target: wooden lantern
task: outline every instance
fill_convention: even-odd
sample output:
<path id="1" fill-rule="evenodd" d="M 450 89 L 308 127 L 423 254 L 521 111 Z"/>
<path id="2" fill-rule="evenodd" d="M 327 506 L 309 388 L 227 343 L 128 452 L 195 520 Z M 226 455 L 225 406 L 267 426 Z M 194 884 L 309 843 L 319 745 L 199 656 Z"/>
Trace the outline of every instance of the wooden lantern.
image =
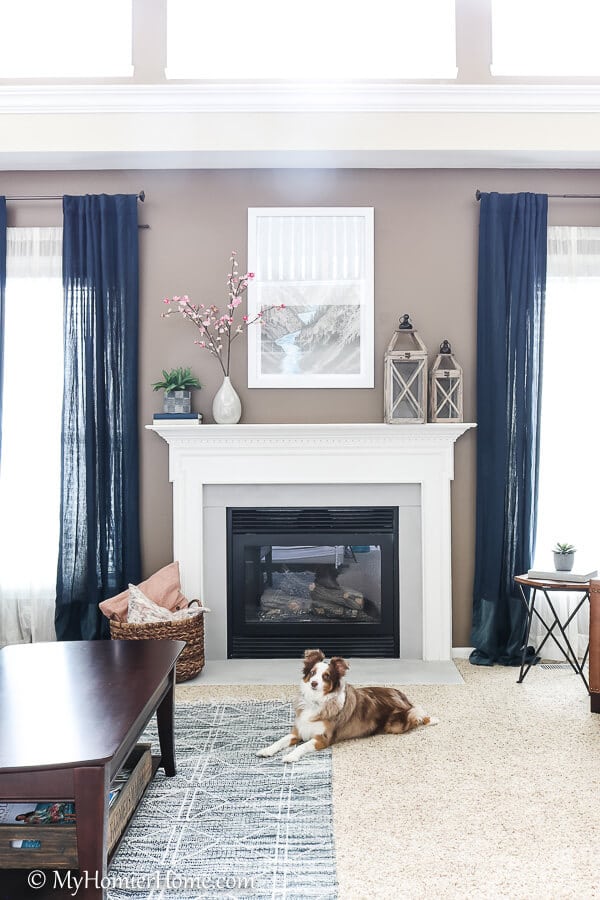
<path id="1" fill-rule="evenodd" d="M 448 341 L 444 340 L 440 346 L 440 350 L 430 372 L 429 394 L 430 400 L 430 422 L 463 422 L 463 372 L 452 354 L 452 349 Z"/>
<path id="2" fill-rule="evenodd" d="M 385 356 L 384 391 L 384 400 L 385 422 L 390 424 L 405 423 L 417 424 L 426 422 L 427 400 L 427 350 L 417 331 L 413 328 L 408 315 L 404 315 L 388 346 Z"/>

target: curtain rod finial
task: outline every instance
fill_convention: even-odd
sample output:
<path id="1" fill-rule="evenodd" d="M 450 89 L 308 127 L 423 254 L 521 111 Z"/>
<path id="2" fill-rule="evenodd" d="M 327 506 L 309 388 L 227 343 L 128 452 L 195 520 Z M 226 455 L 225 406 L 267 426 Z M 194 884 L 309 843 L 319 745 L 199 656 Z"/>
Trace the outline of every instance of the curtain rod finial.
<path id="1" fill-rule="evenodd" d="M 476 200 L 479 201 L 481 197 L 481 192 L 478 188 L 475 193 Z"/>
<path id="2" fill-rule="evenodd" d="M 145 191 L 143 190 L 141 190 L 138 195 L 139 200 L 143 203 L 145 200 Z"/>

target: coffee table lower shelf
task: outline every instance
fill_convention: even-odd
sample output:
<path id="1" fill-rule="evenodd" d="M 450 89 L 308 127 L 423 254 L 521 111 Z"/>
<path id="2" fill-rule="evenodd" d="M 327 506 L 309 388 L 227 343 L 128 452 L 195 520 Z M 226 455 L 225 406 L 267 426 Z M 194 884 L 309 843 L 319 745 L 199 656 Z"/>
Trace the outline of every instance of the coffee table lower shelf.
<path id="1" fill-rule="evenodd" d="M 0 869 L 65 869 L 78 870 L 76 824 L 35 825 L 0 825 Z M 109 812 L 107 842 L 109 865 L 122 839 L 128 828 L 134 813 L 161 762 L 160 756 L 152 756 L 148 744 L 136 744 L 125 765 L 133 769 Z M 21 848 L 13 846 L 12 841 L 33 840 L 41 842 L 39 848 Z"/>

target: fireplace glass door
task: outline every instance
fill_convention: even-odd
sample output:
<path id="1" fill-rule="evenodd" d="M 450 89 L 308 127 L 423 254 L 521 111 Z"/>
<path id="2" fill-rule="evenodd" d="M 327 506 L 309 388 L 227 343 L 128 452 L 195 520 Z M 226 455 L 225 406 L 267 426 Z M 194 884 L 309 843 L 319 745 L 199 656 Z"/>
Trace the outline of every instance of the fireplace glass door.
<path id="1" fill-rule="evenodd" d="M 397 510 L 393 508 L 359 508 L 286 510 L 284 517 L 271 510 L 228 510 L 229 532 L 229 656 L 289 656 L 317 644 L 328 654 L 379 655 L 397 655 Z"/>

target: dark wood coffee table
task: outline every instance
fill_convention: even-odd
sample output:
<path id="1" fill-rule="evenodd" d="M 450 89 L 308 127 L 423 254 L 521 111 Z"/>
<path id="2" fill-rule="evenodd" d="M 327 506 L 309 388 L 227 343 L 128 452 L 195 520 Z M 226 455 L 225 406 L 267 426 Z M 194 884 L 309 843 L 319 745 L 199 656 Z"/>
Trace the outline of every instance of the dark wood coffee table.
<path id="1" fill-rule="evenodd" d="M 88 872 L 87 887 L 77 897 L 96 898 L 104 896 L 100 882 L 107 872 L 108 789 L 111 781 L 122 766 L 153 713 L 156 712 L 162 763 L 167 776 L 176 774 L 173 731 L 175 664 L 185 645 L 182 641 L 116 641 L 62 642 L 9 646 L 0 650 L 0 801 L 74 801 L 76 806 L 76 826 L 79 872 Z"/>

